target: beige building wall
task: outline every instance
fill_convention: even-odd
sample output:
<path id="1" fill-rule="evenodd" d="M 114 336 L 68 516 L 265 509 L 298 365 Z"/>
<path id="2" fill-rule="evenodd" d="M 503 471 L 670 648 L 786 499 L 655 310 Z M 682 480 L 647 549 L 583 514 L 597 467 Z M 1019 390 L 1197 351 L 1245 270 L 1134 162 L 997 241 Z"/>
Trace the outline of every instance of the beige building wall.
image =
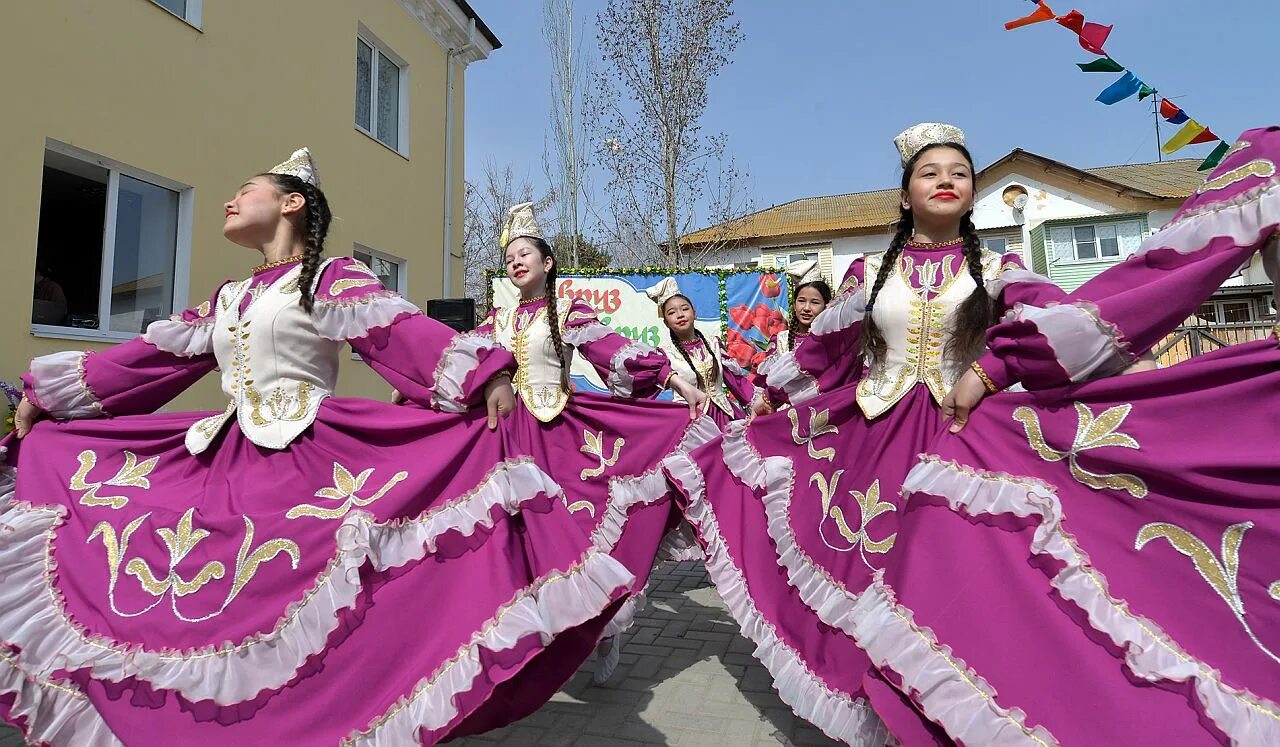
<path id="1" fill-rule="evenodd" d="M 46 143 L 55 141 L 191 187 L 189 261 L 179 261 L 188 290 L 174 301 L 178 309 L 205 301 L 223 279 L 244 277 L 261 257 L 221 238 L 222 204 L 245 179 L 274 165 L 303 144 L 312 149 L 335 216 L 326 247 L 328 256 L 349 255 L 356 243 L 406 260 L 405 296 L 419 305 L 443 293 L 446 190 L 451 189 L 452 253 L 461 255 L 463 173 L 463 94 L 466 63 L 487 56 L 496 41 L 468 26 L 467 11 L 450 0 L 203 0 L 197 28 L 149 0 L 40 0 L 6 7 L 5 27 L 15 31 L 0 48 L 0 69 L 6 70 L 6 108 L 0 124 L 0 204 L 0 252 L 6 271 L 0 274 L 0 293 L 7 323 L 0 330 L 0 379 L 15 381 L 31 357 L 61 350 L 106 347 L 109 343 L 34 335 L 30 323 Z M 371 35 L 406 62 L 408 117 L 405 156 L 355 128 L 356 35 Z M 344 357 L 339 394 L 385 398 L 389 388 L 362 364 Z M 222 408 L 215 377 L 209 376 L 166 409 Z M 452 166 L 446 164 L 446 112 L 453 109 Z M 460 294 L 462 266 L 457 258 L 450 264 L 454 295 Z M 453 67 L 452 107 L 446 100 L 450 59 Z"/>

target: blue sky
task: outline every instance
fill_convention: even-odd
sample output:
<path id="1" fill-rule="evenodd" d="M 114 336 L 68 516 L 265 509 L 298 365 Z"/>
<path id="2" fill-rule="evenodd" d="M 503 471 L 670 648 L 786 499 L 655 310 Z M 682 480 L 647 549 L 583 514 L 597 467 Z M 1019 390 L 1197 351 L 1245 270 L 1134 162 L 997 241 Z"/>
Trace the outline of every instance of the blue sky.
<path id="1" fill-rule="evenodd" d="M 1093 100 L 1118 75 L 1080 72 L 1073 64 L 1097 59 L 1079 47 L 1072 32 L 1051 22 L 1005 32 L 1003 23 L 1035 9 L 1027 0 L 737 0 L 735 7 L 744 37 L 730 66 L 712 83 L 704 131 L 727 133 L 732 154 L 749 169 L 755 205 L 759 209 L 802 197 L 886 188 L 896 184 L 898 161 L 891 140 L 899 131 L 919 121 L 947 121 L 963 127 L 980 167 L 1018 147 L 1080 167 L 1154 161 L 1157 147 L 1149 103 L 1131 99 L 1109 107 Z M 1086 19 L 1116 26 L 1105 48 L 1111 55 L 1229 141 L 1248 128 L 1280 122 L 1280 86 L 1276 84 L 1275 36 L 1280 26 L 1280 3 L 1273 0 L 1228 0 L 1212 5 L 1202 0 L 1076 0 Z M 545 183 L 542 160 L 550 94 L 550 66 L 541 34 L 541 0 L 469 0 L 505 45 L 488 59 L 467 70 L 466 154 L 468 179 L 480 175 L 488 158 L 541 185 Z M 605 0 L 577 0 L 579 23 L 591 32 L 584 47 L 594 54 L 594 18 Z M 1211 145 L 1184 148 L 1177 157 L 1207 155 Z M 1061 15 L 1074 7 L 1060 0 L 1049 5 Z M 1166 140 L 1177 128 L 1164 124 L 1161 131 Z"/>

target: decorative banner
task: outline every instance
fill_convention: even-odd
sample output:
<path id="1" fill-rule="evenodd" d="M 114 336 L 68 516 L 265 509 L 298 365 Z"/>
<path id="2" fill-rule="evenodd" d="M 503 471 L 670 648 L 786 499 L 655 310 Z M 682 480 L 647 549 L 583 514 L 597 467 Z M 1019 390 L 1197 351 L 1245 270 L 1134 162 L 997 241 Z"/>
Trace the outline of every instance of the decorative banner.
<path id="1" fill-rule="evenodd" d="M 1163 99 L 1160 105 L 1160 115 L 1172 124 L 1181 124 L 1185 122 L 1189 119 L 1188 115 L 1178 106 L 1167 99 Z"/>
<path id="2" fill-rule="evenodd" d="M 577 298 L 595 309 L 601 321 L 626 337 L 663 350 L 674 357 L 679 355 L 672 344 L 670 332 L 659 317 L 656 305 L 645 293 L 646 289 L 669 275 L 675 277 L 682 293 L 691 300 L 696 314 L 695 326 L 708 338 L 724 336 L 727 351 L 741 364 L 751 370 L 761 361 L 769 340 L 763 334 L 786 326 L 787 299 L 785 274 L 758 270 L 670 270 L 649 267 L 634 269 L 576 271 L 569 269 L 559 274 L 556 292 L 557 301 L 562 307 Z M 608 393 L 606 387 L 590 365 L 578 354 L 571 365 L 571 378 L 576 388 L 597 393 Z M 491 303 L 497 307 L 509 307 L 518 302 L 518 290 L 501 272 L 489 272 Z M 670 393 L 664 392 L 660 399 L 670 399 Z"/>
<path id="3" fill-rule="evenodd" d="M 1098 95 L 1097 100 L 1110 106 L 1136 94 L 1145 84 L 1130 72 L 1125 72 L 1123 76 L 1112 84 Z"/>
<path id="4" fill-rule="evenodd" d="M 1043 22 L 1054 20 L 1055 16 L 1054 12 L 1043 2 L 1037 2 L 1037 9 L 1029 15 L 1009 22 L 1004 25 L 1007 30 L 1011 30 L 1033 24 Z"/>
<path id="5" fill-rule="evenodd" d="M 1109 57 L 1104 57 L 1088 63 L 1076 63 L 1082 72 L 1124 72 L 1125 68 Z"/>
<path id="6" fill-rule="evenodd" d="M 1223 140 L 1218 145 L 1202 163 L 1198 168 L 1199 172 L 1211 169 L 1217 166 L 1222 160 L 1230 148 L 1230 144 Z"/>
<path id="7" fill-rule="evenodd" d="M 1150 96 L 1154 95 L 1158 92 L 1153 88 L 1144 83 L 1143 83 L 1139 91 L 1138 98 L 1141 101 Z"/>
<path id="8" fill-rule="evenodd" d="M 1057 19 L 1059 24 L 1077 33 L 1080 45 L 1087 51 L 1100 55 L 1106 55 L 1102 48 L 1114 26 L 1105 26 L 1095 23 L 1085 22 L 1083 14 L 1074 9 L 1070 13 Z"/>

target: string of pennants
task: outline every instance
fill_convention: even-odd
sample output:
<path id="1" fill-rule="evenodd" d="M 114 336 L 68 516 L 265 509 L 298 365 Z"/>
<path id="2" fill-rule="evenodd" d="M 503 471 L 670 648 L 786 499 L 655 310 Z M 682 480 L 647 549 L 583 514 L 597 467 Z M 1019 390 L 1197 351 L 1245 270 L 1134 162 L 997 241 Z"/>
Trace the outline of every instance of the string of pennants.
<path id="1" fill-rule="evenodd" d="M 1082 72 L 1122 73 L 1121 77 L 1112 83 L 1097 96 L 1097 101 L 1107 105 L 1113 105 L 1136 95 L 1139 101 L 1155 95 L 1159 103 L 1159 115 L 1169 123 L 1182 126 L 1162 147 L 1163 153 L 1171 155 L 1185 146 L 1219 141 L 1217 145 L 1199 167 L 1202 172 L 1218 165 L 1229 149 L 1230 145 L 1167 98 L 1160 98 L 1158 91 L 1116 61 L 1103 49 L 1114 26 L 1085 21 L 1084 15 L 1076 10 L 1060 17 L 1042 0 L 1038 0 L 1034 11 L 1028 15 L 1006 23 L 1004 28 L 1011 30 L 1043 22 L 1053 21 L 1075 33 L 1081 47 L 1100 58 L 1089 62 L 1076 64 Z"/>

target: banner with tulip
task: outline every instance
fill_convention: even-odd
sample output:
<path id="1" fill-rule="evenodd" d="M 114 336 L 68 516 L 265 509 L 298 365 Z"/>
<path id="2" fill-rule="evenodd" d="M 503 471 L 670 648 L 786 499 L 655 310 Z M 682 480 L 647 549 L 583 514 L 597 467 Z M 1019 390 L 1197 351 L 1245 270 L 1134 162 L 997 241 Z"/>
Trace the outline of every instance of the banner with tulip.
<path id="1" fill-rule="evenodd" d="M 604 323 L 631 339 L 665 350 L 669 355 L 677 356 L 668 331 L 660 318 L 655 304 L 644 291 L 669 275 L 675 278 L 683 294 L 691 300 L 697 315 L 695 325 L 707 338 L 719 337 L 725 342 L 726 350 L 739 364 L 752 371 L 761 361 L 773 335 L 787 326 L 787 293 L 785 273 L 758 269 L 724 270 L 669 270 L 657 267 L 610 270 L 561 270 L 558 277 L 557 299 L 562 305 L 576 299 L 591 305 Z M 582 390 L 603 393 L 607 391 L 592 367 L 576 355 L 570 372 L 574 385 Z M 518 300 L 517 290 L 502 273 L 490 272 L 490 303 L 499 307 L 508 307 Z"/>

